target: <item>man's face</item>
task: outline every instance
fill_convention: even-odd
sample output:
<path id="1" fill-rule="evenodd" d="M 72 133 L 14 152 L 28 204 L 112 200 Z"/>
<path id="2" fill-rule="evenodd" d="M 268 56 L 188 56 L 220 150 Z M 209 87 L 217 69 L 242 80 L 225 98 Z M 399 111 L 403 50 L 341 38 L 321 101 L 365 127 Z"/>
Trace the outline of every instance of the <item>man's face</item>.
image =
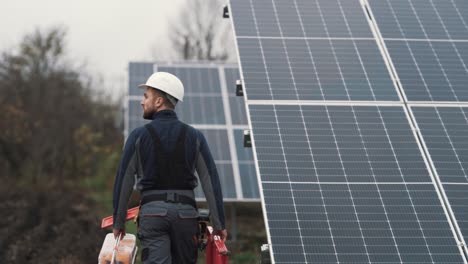
<path id="1" fill-rule="evenodd" d="M 151 88 L 147 87 L 144 93 L 144 96 L 141 102 L 141 105 L 143 109 L 143 118 L 146 119 L 151 119 L 154 113 L 157 112 L 159 101 L 161 101 L 161 99 L 158 100 L 159 96 L 157 96 L 157 95 L 153 88 Z"/>

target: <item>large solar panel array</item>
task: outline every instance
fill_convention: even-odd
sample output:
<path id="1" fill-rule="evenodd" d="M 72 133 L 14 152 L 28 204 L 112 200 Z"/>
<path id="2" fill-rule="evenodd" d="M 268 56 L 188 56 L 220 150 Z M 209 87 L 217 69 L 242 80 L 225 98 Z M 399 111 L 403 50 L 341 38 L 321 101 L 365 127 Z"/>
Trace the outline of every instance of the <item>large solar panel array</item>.
<path id="1" fill-rule="evenodd" d="M 235 31 L 241 72 L 263 208 L 273 263 L 467 263 L 468 213 L 468 107 L 468 84 L 468 1 L 462 0 L 231 0 L 229 8 Z"/>
<path id="2" fill-rule="evenodd" d="M 243 149 L 243 130 L 247 128 L 247 122 L 244 102 L 242 98 L 235 96 L 235 83 L 239 76 L 238 68 L 231 65 L 201 64 L 160 64 L 134 62 L 129 64 L 129 92 L 126 119 L 126 135 L 134 129 L 147 123 L 142 117 L 140 102 L 142 98 L 142 91 L 136 88 L 139 84 L 144 83 L 151 74 L 156 71 L 163 71 L 172 73 L 179 77 L 184 84 L 185 90 L 184 101 L 175 109 L 179 119 L 202 131 L 207 140 L 216 163 L 220 177 L 225 201 L 258 201 L 259 197 L 258 186 L 251 149 Z M 203 198 L 203 193 L 199 186 L 195 191 L 198 198 Z"/>

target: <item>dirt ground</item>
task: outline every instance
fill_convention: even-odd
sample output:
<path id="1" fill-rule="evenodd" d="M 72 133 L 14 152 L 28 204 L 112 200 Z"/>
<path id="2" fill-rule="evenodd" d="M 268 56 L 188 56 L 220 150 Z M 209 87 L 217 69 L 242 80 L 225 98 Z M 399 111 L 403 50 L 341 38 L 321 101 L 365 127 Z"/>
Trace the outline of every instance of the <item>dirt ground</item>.
<path id="1" fill-rule="evenodd" d="M 97 263 L 97 259 L 106 231 L 99 229 L 100 219 L 92 213 L 97 209 L 90 199 L 86 198 L 82 191 L 71 189 L 66 190 L 58 188 L 19 188 L 6 184 L 0 184 L 0 242 L 0 263 L 38 263 L 45 264 L 52 263 L 64 264 Z"/>

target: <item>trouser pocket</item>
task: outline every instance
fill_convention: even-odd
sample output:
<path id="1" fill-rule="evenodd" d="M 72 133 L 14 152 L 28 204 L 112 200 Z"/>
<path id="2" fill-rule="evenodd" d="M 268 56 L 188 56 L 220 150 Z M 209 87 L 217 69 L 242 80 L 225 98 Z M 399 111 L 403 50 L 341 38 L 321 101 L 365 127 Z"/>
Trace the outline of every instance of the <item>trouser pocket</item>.
<path id="1" fill-rule="evenodd" d="M 183 263 L 185 264 L 196 263 L 198 255 L 198 213 L 196 209 L 189 207 L 191 208 L 178 209 L 178 220 L 172 223 L 171 234 L 171 247 L 173 259 L 173 263 Z"/>
<path id="2" fill-rule="evenodd" d="M 167 208 L 154 206 L 150 205 L 145 205 L 140 212 L 138 222 L 139 222 L 138 231 L 138 236 L 140 240 L 149 237 L 157 236 L 168 232 L 169 228 L 169 222 L 167 218 L 168 210 Z"/>

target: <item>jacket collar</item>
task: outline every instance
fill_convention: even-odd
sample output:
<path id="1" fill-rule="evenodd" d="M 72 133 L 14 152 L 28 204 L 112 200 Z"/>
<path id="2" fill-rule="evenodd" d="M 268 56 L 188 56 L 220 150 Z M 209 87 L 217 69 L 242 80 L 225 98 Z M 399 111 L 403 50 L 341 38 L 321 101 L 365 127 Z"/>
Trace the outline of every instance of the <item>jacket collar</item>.
<path id="1" fill-rule="evenodd" d="M 155 113 L 154 113 L 152 118 L 153 120 L 158 119 L 178 119 L 177 116 L 176 112 L 172 110 L 162 110 Z"/>

